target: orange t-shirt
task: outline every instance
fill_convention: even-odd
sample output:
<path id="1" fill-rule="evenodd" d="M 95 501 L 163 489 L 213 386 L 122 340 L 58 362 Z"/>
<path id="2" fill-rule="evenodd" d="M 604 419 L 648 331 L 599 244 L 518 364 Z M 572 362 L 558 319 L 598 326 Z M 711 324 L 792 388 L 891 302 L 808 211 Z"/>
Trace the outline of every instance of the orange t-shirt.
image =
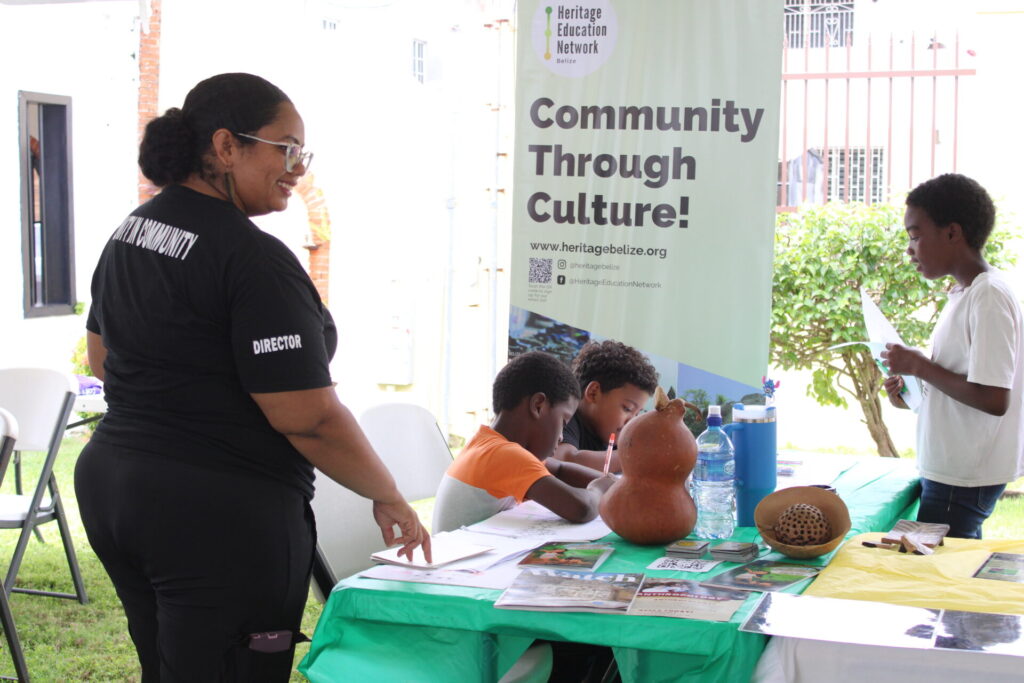
<path id="1" fill-rule="evenodd" d="M 482 426 L 449 467 L 439 487 L 434 509 L 433 533 L 447 531 L 478 522 L 525 500 L 526 493 L 533 484 L 544 476 L 552 476 L 542 461 L 520 445 L 509 440 L 489 427 Z"/>

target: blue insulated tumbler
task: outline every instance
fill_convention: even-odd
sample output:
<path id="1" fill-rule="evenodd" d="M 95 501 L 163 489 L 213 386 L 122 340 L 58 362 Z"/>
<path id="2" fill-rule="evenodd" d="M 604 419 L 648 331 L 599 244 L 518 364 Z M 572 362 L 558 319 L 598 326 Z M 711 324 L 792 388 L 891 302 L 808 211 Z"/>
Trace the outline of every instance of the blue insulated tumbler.
<path id="1" fill-rule="evenodd" d="M 754 526 L 754 512 L 757 505 L 763 498 L 774 491 L 777 483 L 776 478 L 777 449 L 776 438 L 776 410 L 774 406 L 733 404 L 732 422 L 723 428 L 733 442 L 735 454 L 735 477 L 738 526 Z"/>

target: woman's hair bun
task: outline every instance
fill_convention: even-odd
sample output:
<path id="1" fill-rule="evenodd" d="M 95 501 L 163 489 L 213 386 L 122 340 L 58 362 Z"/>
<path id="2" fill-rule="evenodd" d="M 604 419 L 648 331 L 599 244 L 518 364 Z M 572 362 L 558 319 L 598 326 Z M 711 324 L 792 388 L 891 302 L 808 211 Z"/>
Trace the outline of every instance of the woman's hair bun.
<path id="1" fill-rule="evenodd" d="M 144 175 L 160 188 L 183 181 L 194 173 L 201 174 L 205 171 L 204 157 L 210 153 L 213 135 L 219 130 L 225 129 L 233 133 L 253 133 L 274 120 L 278 116 L 281 103 L 289 101 L 284 92 L 265 79 L 249 73 L 224 73 L 207 78 L 199 83 L 188 93 L 181 108 L 172 108 L 148 123 L 140 146 L 139 165 Z M 244 140 L 238 144 L 252 144 Z"/>
<path id="2" fill-rule="evenodd" d="M 178 108 L 170 108 L 162 115 L 151 120 L 146 126 L 143 138 L 140 144 L 138 163 L 143 174 L 155 185 L 161 187 L 184 180 L 194 171 L 198 170 L 198 156 L 195 147 L 195 135 L 186 122 L 182 110 Z"/>

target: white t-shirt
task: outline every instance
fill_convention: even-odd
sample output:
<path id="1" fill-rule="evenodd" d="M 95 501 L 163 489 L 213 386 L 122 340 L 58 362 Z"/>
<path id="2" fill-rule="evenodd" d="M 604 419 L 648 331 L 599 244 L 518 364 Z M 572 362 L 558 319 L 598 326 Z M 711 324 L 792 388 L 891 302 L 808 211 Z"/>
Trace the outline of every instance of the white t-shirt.
<path id="1" fill-rule="evenodd" d="M 952 290 L 933 333 L 932 360 L 948 370 L 966 376 L 969 382 L 1010 389 L 1009 407 L 1004 416 L 993 416 L 962 403 L 922 381 L 924 395 L 917 428 L 917 454 L 919 471 L 924 478 L 949 485 L 975 487 L 1007 483 L 1021 476 L 1024 470 L 1024 321 L 1017 297 L 999 271 L 991 270 L 977 276 L 970 286 Z"/>

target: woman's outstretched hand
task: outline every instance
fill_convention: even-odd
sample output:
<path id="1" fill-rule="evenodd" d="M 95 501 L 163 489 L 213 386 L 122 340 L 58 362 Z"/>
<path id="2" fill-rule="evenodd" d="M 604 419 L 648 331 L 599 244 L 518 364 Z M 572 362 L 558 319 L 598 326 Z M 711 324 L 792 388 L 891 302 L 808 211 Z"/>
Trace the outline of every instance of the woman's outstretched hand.
<path id="1" fill-rule="evenodd" d="M 415 510 L 404 499 L 392 502 L 373 501 L 373 514 L 375 521 L 381 529 L 384 540 L 387 546 L 402 545 L 399 555 L 405 555 L 409 561 L 413 561 L 413 552 L 417 547 L 421 548 L 427 563 L 432 562 L 430 535 L 422 525 Z M 400 528 L 400 534 L 396 535 L 394 528 L 395 524 Z"/>

